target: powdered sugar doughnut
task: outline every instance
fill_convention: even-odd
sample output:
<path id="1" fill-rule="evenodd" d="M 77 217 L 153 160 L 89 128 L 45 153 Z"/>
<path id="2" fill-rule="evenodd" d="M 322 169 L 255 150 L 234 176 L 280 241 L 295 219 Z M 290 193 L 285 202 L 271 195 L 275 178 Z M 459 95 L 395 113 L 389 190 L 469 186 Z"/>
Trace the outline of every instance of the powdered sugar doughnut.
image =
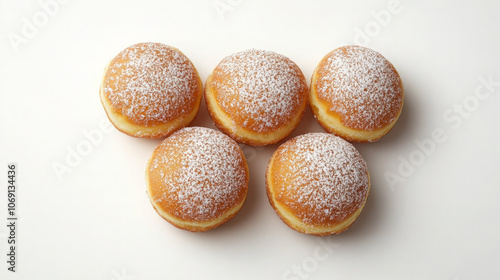
<path id="1" fill-rule="evenodd" d="M 293 138 L 281 145 L 274 153 L 267 167 L 266 178 L 267 192 L 270 203 L 281 218 L 289 227 L 300 232 L 315 235 L 325 235 L 342 232 L 348 228 L 360 214 L 366 201 L 370 187 L 369 173 L 365 162 L 353 145 L 339 137 L 326 133 L 310 133 Z"/>
<path id="2" fill-rule="evenodd" d="M 202 83 L 194 66 L 188 58 L 177 49 L 160 43 L 140 43 L 126 48 L 113 59 L 106 68 L 100 90 L 100 98 L 109 119 L 117 129 L 131 136 L 137 137 L 154 138 L 165 137 L 174 131 L 191 123 L 197 114 L 201 100 L 203 89 Z"/>
<path id="3" fill-rule="evenodd" d="M 215 130 L 201 127 L 188 127 L 177 131 L 167 138 L 156 148 L 147 165 L 146 172 L 147 193 L 154 208 L 160 216 L 175 226 L 179 228 L 191 231 L 206 231 L 217 227 L 235 216 L 244 204 L 247 194 L 249 176 L 248 167 L 244 155 L 236 142 L 227 136 Z"/>
<path id="4" fill-rule="evenodd" d="M 312 77 L 309 101 L 312 110 L 321 125 L 328 131 L 350 141 L 359 142 L 370 142 L 378 140 L 392 129 L 402 111 L 404 92 L 402 82 L 398 73 L 391 63 L 376 51 L 361 46 L 345 46 L 334 50 L 325 56 L 319 63 Z"/>
<path id="5" fill-rule="evenodd" d="M 251 49 L 233 54 L 223 59 L 216 67 L 208 78 L 205 87 L 205 98 L 210 115 L 219 129 L 239 142 L 251 145 L 265 145 L 275 143 L 286 137 L 296 128 L 302 117 L 307 104 L 307 94 L 308 90 L 306 80 L 299 67 L 288 58 L 282 55 L 268 51 Z"/>

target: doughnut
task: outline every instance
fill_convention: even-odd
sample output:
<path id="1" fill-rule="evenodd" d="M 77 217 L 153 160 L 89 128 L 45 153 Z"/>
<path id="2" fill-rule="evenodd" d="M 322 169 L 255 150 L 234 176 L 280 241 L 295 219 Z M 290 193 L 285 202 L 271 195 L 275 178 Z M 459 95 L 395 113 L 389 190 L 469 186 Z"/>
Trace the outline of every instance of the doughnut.
<path id="1" fill-rule="evenodd" d="M 147 194 L 156 212 L 164 219 L 176 227 L 186 230 L 196 232 L 208 231 L 222 225 L 236 215 L 243 205 L 246 199 L 249 179 L 249 173 L 247 163 L 242 151 L 236 142 L 225 134 L 212 129 L 201 127 L 186 127 L 175 132 L 161 143 L 154 151 L 147 164 L 146 173 Z"/>
<path id="2" fill-rule="evenodd" d="M 339 233 L 349 228 L 360 214 L 366 202 L 370 187 L 369 173 L 365 162 L 354 146 L 350 143 L 337 136 L 327 133 L 310 133 L 295 137 L 281 145 L 273 154 L 267 167 L 266 176 L 266 186 L 268 198 L 275 211 L 289 227 L 299 232 L 314 235 L 327 235 Z"/>
<path id="3" fill-rule="evenodd" d="M 159 43 L 139 43 L 126 48 L 113 58 L 106 68 L 100 89 L 100 96 L 101 102 L 110 121 L 118 130 L 130 136 L 144 138 L 161 138 L 167 136 L 172 132 L 188 125 L 193 121 L 198 112 L 203 92 L 202 82 L 194 66 L 188 58 L 176 48 Z"/>
<path id="4" fill-rule="evenodd" d="M 306 80 L 302 72 L 296 64 L 287 57 L 270 51 L 251 49 L 236 53 L 224 58 L 216 67 L 207 79 L 205 86 L 205 100 L 209 113 L 217 127 L 222 131 L 240 143 L 256 146 L 262 146 L 278 142 L 290 134 L 298 125 L 307 106 L 308 89 Z"/>
<path id="5" fill-rule="evenodd" d="M 402 110 L 404 93 L 403 85 L 400 76 L 392 64 L 379 53 L 366 47 L 356 46 L 345 46 L 336 49 L 329 53 L 319 62 L 312 76 L 309 103 L 315 117 L 323 128 L 328 132 L 353 142 L 372 142 L 378 140 L 390 131 L 395 124 Z"/>

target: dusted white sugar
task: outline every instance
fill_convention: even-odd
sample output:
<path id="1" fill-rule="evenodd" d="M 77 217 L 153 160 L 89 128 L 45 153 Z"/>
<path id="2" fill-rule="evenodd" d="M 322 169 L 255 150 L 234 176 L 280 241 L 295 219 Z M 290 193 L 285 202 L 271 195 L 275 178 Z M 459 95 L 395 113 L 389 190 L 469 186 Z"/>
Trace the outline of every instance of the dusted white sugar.
<path id="1" fill-rule="evenodd" d="M 244 127 L 258 132 L 271 131 L 287 123 L 291 120 L 303 101 L 306 97 L 307 85 L 301 71 L 298 66 L 285 56 L 269 51 L 251 49 L 230 55 L 222 60 L 214 71 L 214 82 L 212 86 L 218 93 L 219 106 L 226 111 L 230 111 L 239 116 L 245 116 Z"/>
<path id="2" fill-rule="evenodd" d="M 329 109 L 340 115 L 344 124 L 356 129 L 373 130 L 384 126 L 394 121 L 397 117 L 402 105 L 403 91 L 402 83 L 398 74 L 390 62 L 377 52 L 368 48 L 357 46 L 347 46 L 335 50 L 328 55 L 326 60 L 319 70 L 317 84 L 317 93 L 320 98 L 327 101 L 332 105 Z"/>
<path id="3" fill-rule="evenodd" d="M 305 223 L 311 223 L 316 220 L 321 223 L 338 222 L 353 214 L 365 201 L 368 190 L 368 170 L 365 162 L 353 145 L 337 136 L 325 133 L 312 133 L 299 136 L 286 143 L 278 150 L 277 157 L 284 161 L 289 170 L 278 173 L 282 176 L 278 181 L 291 183 L 287 185 L 275 185 L 276 198 L 291 209 L 305 208 L 308 210 L 293 212 Z"/>
<path id="4" fill-rule="evenodd" d="M 248 182 L 246 169 L 241 167 L 246 165 L 241 150 L 235 141 L 225 135 L 212 129 L 199 127 L 188 127 L 174 133 L 161 144 L 157 149 L 164 151 L 154 155 L 149 168 L 150 174 L 158 174 L 161 178 L 162 186 L 156 186 L 155 193 L 160 193 L 152 198 L 156 203 L 167 202 L 173 202 L 181 206 L 173 213 L 176 217 L 197 221 L 205 221 L 215 219 L 222 209 L 226 211 L 240 203 L 242 190 L 246 191 Z M 167 174 L 161 171 L 163 165 L 178 165 L 177 169 Z M 177 151 L 180 153 L 172 153 L 167 151 Z"/>
<path id="5" fill-rule="evenodd" d="M 188 58 L 172 47 L 158 43 L 140 43 L 125 49 L 114 58 L 108 67 L 104 81 L 103 89 L 113 107 L 130 119 L 146 126 L 159 122 L 167 122 L 181 116 L 189 113 L 194 105 L 198 88 L 198 75 Z"/>

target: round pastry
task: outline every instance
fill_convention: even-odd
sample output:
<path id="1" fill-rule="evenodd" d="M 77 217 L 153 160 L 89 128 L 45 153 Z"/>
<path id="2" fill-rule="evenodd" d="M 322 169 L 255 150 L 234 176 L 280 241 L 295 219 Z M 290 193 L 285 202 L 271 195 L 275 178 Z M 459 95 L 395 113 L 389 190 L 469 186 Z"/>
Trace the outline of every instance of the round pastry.
<path id="1" fill-rule="evenodd" d="M 378 52 L 361 46 L 345 46 L 336 49 L 325 56 L 319 63 L 313 74 L 309 99 L 311 108 L 316 118 L 325 130 L 352 142 L 372 142 L 378 140 L 393 128 L 402 110 L 404 92 L 402 82 L 398 73 L 392 64 Z"/>
<path id="2" fill-rule="evenodd" d="M 100 99 L 109 119 L 117 129 L 131 136 L 147 138 L 159 138 L 164 137 L 176 130 L 190 124 L 194 119 L 198 111 L 203 93 L 202 82 L 194 66 L 186 56 L 175 48 L 159 43 L 140 43 L 131 46 L 122 51 L 107 65 L 100 90 Z"/>
<path id="3" fill-rule="evenodd" d="M 205 99 L 210 115 L 219 129 L 239 142 L 256 146 L 271 144 L 280 141 L 291 133 L 298 125 L 302 117 L 307 104 L 308 89 L 305 77 L 297 65 L 288 58 L 282 55 L 268 51 L 251 49 L 233 54 L 223 59 L 208 77 L 205 87 Z"/>
<path id="4" fill-rule="evenodd" d="M 268 165 L 266 175 L 267 194 L 270 202 L 276 212 L 287 225 L 297 231 L 308 234 L 317 235 L 327 235 L 341 232 L 349 228 L 361 212 L 365 204 L 370 188 L 370 182 L 368 170 L 365 162 L 353 145 L 337 136 L 326 133 L 310 133 L 293 138 L 281 145 L 274 153 Z"/>
<path id="5" fill-rule="evenodd" d="M 146 172 L 147 193 L 154 208 L 160 216 L 173 225 L 179 228 L 190 231 L 206 231 L 217 227 L 226 222 L 236 215 L 243 205 L 247 195 L 249 176 L 247 163 L 241 149 L 235 141 L 222 133 L 212 129 L 200 127 L 188 127 L 177 131 L 167 138 L 156 148 L 148 162 Z"/>

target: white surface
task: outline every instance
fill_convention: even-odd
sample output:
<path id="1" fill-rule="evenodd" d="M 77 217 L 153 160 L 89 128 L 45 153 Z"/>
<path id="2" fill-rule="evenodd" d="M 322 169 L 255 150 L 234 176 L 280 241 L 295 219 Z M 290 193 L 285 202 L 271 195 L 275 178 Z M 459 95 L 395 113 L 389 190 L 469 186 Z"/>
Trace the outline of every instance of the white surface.
<path id="1" fill-rule="evenodd" d="M 30 20 L 44 12 L 38 1 L 3 1 L 0 5 L 0 169 L 2 190 L 0 196 L 0 260 L 6 259 L 6 163 L 18 162 L 18 180 L 18 273 L 8 272 L 5 261 L 0 265 L 0 279 L 352 279 L 498 279 L 500 272 L 500 208 L 499 145 L 500 67 L 499 2 L 479 1 L 465 5 L 450 0 L 434 4 L 401 0 L 402 10 L 377 30 L 373 12 L 387 10 L 388 1 L 351 1 L 344 3 L 329 1 L 211 1 L 70 1 L 62 6 L 15 52 L 9 38 L 14 33 L 22 35 L 24 17 Z M 179 48 L 192 60 L 204 80 L 222 58 L 234 52 L 250 48 L 268 49 L 288 56 L 299 65 L 308 79 L 317 63 L 328 51 L 347 43 L 361 43 L 380 52 L 394 64 L 403 79 L 406 92 L 403 114 L 393 130 L 379 142 L 356 146 L 367 161 L 372 178 L 372 191 L 363 213 L 348 231 L 340 235 L 320 239 L 295 232 L 283 224 L 270 206 L 265 195 L 264 172 L 268 160 L 277 145 L 264 148 L 243 147 L 249 159 L 251 179 L 248 199 L 241 212 L 227 224 L 208 233 L 196 234 L 179 230 L 164 221 L 155 213 L 146 196 L 143 176 L 146 162 L 159 140 L 133 139 L 113 129 L 102 138 L 82 160 L 59 180 L 52 167 L 55 162 L 65 164 L 69 151 L 86 142 L 85 132 L 96 130 L 106 117 L 99 100 L 98 91 L 103 68 L 124 47 L 143 41 L 162 42 Z M 391 187 L 385 177 L 388 171 L 398 175 L 398 166 L 412 155 L 418 160 L 416 140 L 431 139 L 434 129 L 442 129 L 446 137 L 404 180 Z M 482 76 L 497 82 L 489 96 L 478 102 L 477 107 L 464 118 L 445 119 L 442 114 L 467 100 L 474 106 L 472 98 Z M 309 111 L 293 135 L 321 130 Z M 195 125 L 213 127 L 203 104 Z M 213 5 L 228 2 L 234 7 L 219 17 Z M 360 41 L 358 31 L 373 27 L 370 36 Z M 331 242 L 329 251 L 322 249 L 321 242 Z"/>

